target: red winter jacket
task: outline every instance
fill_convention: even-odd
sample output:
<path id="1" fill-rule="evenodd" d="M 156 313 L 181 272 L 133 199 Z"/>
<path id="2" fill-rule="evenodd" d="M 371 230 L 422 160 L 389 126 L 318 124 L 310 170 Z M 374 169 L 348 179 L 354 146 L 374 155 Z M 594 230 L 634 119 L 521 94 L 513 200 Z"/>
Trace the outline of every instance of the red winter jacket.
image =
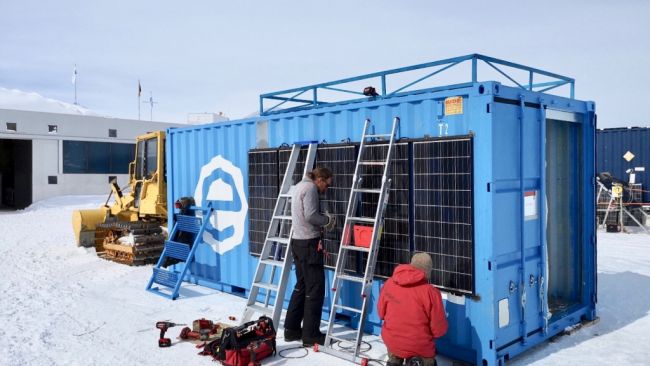
<path id="1" fill-rule="evenodd" d="M 430 358 L 436 356 L 434 339 L 442 337 L 446 333 L 448 326 L 440 292 L 438 289 L 429 284 L 423 271 L 409 264 L 401 264 L 395 270 L 392 277 L 388 279 L 381 290 L 378 303 L 378 310 L 380 319 L 384 320 L 381 335 L 389 352 L 403 358 L 418 356 Z"/>

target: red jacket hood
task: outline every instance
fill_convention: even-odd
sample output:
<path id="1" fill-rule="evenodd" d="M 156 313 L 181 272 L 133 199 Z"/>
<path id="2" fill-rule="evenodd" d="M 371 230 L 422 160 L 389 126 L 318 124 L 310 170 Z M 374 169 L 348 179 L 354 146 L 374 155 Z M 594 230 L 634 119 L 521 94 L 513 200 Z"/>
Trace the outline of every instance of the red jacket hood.
<path id="1" fill-rule="evenodd" d="M 428 283 L 424 271 L 413 266 L 409 264 L 400 264 L 395 270 L 392 277 L 393 281 L 398 285 L 404 287 L 409 287 L 426 283 Z"/>

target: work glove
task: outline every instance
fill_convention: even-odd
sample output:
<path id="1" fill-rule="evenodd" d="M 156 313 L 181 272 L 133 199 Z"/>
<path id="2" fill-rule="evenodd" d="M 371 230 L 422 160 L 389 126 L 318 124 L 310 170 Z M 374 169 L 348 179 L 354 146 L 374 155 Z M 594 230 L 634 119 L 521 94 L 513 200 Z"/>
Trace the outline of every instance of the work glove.
<path id="1" fill-rule="evenodd" d="M 328 222 L 324 227 L 325 230 L 330 231 L 336 226 L 336 217 L 330 213 L 328 212 L 325 213 L 325 214 L 328 218 Z"/>

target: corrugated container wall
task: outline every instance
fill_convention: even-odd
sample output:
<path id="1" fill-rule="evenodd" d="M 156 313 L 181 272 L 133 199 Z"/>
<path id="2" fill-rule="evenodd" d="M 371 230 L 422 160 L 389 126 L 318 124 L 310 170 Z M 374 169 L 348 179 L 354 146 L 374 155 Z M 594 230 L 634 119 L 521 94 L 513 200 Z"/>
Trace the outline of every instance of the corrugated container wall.
<path id="1" fill-rule="evenodd" d="M 642 197 L 642 201 L 646 203 L 650 201 L 650 128 L 632 127 L 634 128 L 619 128 L 601 129 L 597 131 L 597 172 L 609 172 L 615 177 L 627 182 L 630 181 L 630 171 L 634 176 L 634 182 L 642 184 L 643 193 Z M 632 155 L 627 155 L 629 161 L 625 158 L 628 152 Z"/>
<path id="2" fill-rule="evenodd" d="M 248 150 L 310 140 L 320 141 L 322 147 L 343 141 L 359 141 L 364 120 L 370 117 L 379 130 L 387 130 L 394 116 L 401 117 L 400 137 L 410 144 L 409 155 L 416 158 L 417 143 L 455 137 L 471 141 L 470 157 L 471 190 L 470 251 L 464 254 L 472 265 L 461 274 L 470 279 L 468 289 L 442 290 L 450 326 L 448 334 L 437 342 L 439 353 L 481 365 L 499 364 L 563 331 L 568 326 L 595 318 L 596 286 L 596 258 L 594 222 L 594 104 L 506 86 L 496 82 L 476 82 L 468 86 L 429 91 L 286 112 L 237 121 L 169 130 L 167 151 L 169 204 L 182 196 L 194 196 L 199 206 L 209 200 L 218 206 L 210 230 L 205 234 L 191 269 L 192 279 L 208 286 L 243 295 L 249 290 L 258 258 L 249 252 Z M 422 250 L 434 252 L 435 242 L 424 250 L 420 240 L 436 239 L 436 223 L 419 222 L 417 208 L 409 212 L 411 252 Z M 444 100 L 449 97 L 462 97 L 461 113 L 444 115 Z M 366 329 L 378 334 L 381 326 L 373 299 Z M 439 253 L 436 258 L 445 263 L 462 259 L 459 253 Z M 377 300 L 383 280 L 376 280 L 372 295 Z M 328 316 L 330 297 L 327 293 L 323 318 Z M 409 190 L 414 195 L 420 181 L 415 179 Z M 332 271 L 327 271 L 327 284 L 331 281 Z M 434 200 L 435 191 L 423 198 Z M 412 167 L 416 178 L 418 165 Z"/>

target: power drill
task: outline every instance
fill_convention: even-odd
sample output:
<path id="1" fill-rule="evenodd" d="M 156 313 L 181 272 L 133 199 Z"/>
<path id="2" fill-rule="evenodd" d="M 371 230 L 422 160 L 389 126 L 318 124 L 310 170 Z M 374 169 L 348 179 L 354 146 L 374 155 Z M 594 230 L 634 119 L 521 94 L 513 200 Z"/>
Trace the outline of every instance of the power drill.
<path id="1" fill-rule="evenodd" d="M 156 323 L 156 328 L 161 330 L 160 331 L 160 337 L 158 343 L 159 347 L 170 347 L 171 345 L 171 339 L 167 338 L 163 338 L 167 330 L 172 327 L 184 325 L 186 324 L 178 324 L 170 322 L 164 321 L 160 321 Z"/>

